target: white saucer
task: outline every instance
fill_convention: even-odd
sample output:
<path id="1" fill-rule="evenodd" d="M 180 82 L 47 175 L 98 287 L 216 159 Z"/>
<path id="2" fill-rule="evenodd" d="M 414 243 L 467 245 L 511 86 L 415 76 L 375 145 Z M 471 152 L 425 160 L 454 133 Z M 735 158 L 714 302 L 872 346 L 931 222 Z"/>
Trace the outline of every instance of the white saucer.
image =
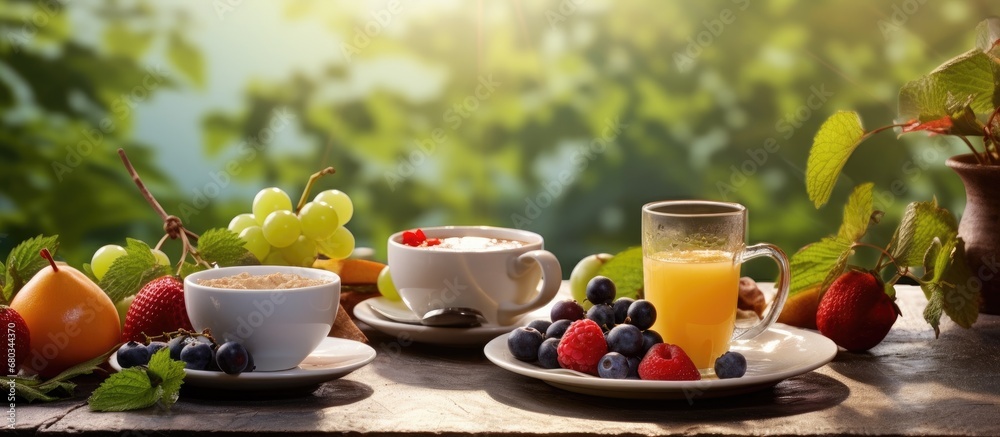
<path id="1" fill-rule="evenodd" d="M 376 354 L 375 350 L 366 344 L 351 340 L 331 337 L 327 337 L 320 344 L 298 367 L 288 370 L 268 372 L 249 372 L 236 375 L 229 375 L 222 372 L 213 371 L 185 370 L 184 385 L 198 387 L 241 391 L 282 390 L 313 386 L 342 377 L 374 360 Z M 110 366 L 117 371 L 121 370 L 116 358 L 116 354 L 112 354 L 109 359 Z"/>
<path id="2" fill-rule="evenodd" d="M 371 309 L 370 305 L 378 305 L 380 310 L 384 310 L 390 313 L 413 314 L 402 302 L 391 301 L 382 297 L 373 297 L 357 304 L 353 311 L 357 318 L 379 331 L 398 338 L 423 343 L 447 346 L 457 346 L 462 347 L 483 345 L 499 335 L 507 333 L 533 319 L 529 317 L 523 317 L 516 323 L 512 325 L 502 325 L 486 324 L 478 327 L 468 328 L 433 327 L 395 322 L 386 319 L 378 315 Z"/>
<path id="3" fill-rule="evenodd" d="M 604 379 L 565 369 L 545 369 L 534 363 L 521 362 L 512 356 L 507 347 L 507 334 L 488 342 L 484 350 L 486 357 L 498 366 L 516 373 L 541 380 L 553 386 L 573 392 L 605 397 L 639 399 L 689 399 L 719 397 L 748 393 L 773 386 L 785 379 L 809 372 L 830 362 L 837 353 L 837 347 L 832 341 L 817 333 L 781 324 L 776 324 L 754 339 L 735 341 L 730 349 L 739 352 L 748 359 L 748 371 L 742 378 L 726 379 L 706 379 L 699 381 L 656 381 Z"/>

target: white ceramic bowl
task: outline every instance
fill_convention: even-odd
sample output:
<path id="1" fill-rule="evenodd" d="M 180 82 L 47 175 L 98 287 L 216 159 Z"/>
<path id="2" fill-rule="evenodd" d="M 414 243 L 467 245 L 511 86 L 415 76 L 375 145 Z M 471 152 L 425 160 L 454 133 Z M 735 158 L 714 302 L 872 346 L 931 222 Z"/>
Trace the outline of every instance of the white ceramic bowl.
<path id="1" fill-rule="evenodd" d="M 341 289 L 341 278 L 334 273 L 320 269 L 280 266 L 241 266 L 206 270 L 186 276 L 184 283 L 186 310 L 195 330 L 210 329 L 217 342 L 237 341 L 243 344 L 252 355 L 257 371 L 276 371 L 294 368 L 313 351 L 328 334 L 337 314 Z M 295 274 L 307 278 L 331 281 L 325 284 L 300 288 L 276 290 L 271 289 L 253 290 L 217 288 L 200 285 L 199 281 L 237 275 L 244 272 L 254 275 L 277 273 Z"/>

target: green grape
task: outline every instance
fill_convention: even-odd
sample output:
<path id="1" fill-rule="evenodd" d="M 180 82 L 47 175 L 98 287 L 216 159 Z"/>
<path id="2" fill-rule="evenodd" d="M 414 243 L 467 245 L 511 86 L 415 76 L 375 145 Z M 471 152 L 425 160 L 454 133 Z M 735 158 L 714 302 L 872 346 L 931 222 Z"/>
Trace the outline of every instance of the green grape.
<path id="1" fill-rule="evenodd" d="M 288 263 L 295 266 L 311 267 L 316 258 L 317 252 L 317 246 L 316 241 L 301 234 L 294 243 L 287 247 L 280 249 L 281 254 Z"/>
<path id="2" fill-rule="evenodd" d="M 381 271 L 377 279 L 377 287 L 382 296 L 391 301 L 400 301 L 402 300 L 395 287 L 390 274 L 389 267 L 385 266 Z"/>
<path id="3" fill-rule="evenodd" d="M 344 259 L 350 256 L 354 249 L 355 245 L 355 239 L 352 233 L 344 227 L 339 227 L 330 237 L 324 240 L 320 240 L 318 243 L 319 252 L 331 259 Z"/>
<path id="4" fill-rule="evenodd" d="M 270 245 L 279 248 L 284 248 L 294 243 L 301 234 L 301 225 L 297 216 L 289 210 L 279 210 L 271 213 L 266 218 L 262 227 L 264 237 Z"/>
<path id="5" fill-rule="evenodd" d="M 352 201 L 348 195 L 338 190 L 327 190 L 318 194 L 314 199 L 315 202 L 324 202 L 330 205 L 335 209 L 340 221 L 340 226 L 347 224 L 352 218 L 354 209 Z"/>
<path id="6" fill-rule="evenodd" d="M 253 214 L 243 213 L 245 214 L 240 214 L 234 217 L 229 224 L 228 229 L 233 232 L 239 234 L 245 229 L 251 226 L 259 226 Z"/>
<path id="7" fill-rule="evenodd" d="M 263 262 L 269 253 L 271 248 L 271 246 L 265 238 L 262 228 L 259 226 L 250 226 L 240 232 L 239 236 L 244 242 L 244 247 L 254 255 L 258 260 Z"/>
<path id="8" fill-rule="evenodd" d="M 91 269 L 98 281 L 100 281 L 108 271 L 115 260 L 127 254 L 126 250 L 122 246 L 116 245 L 105 245 L 96 251 L 91 262 Z"/>
<path id="9" fill-rule="evenodd" d="M 302 227 L 302 234 L 314 240 L 321 240 L 330 237 L 340 225 L 338 214 L 334 207 L 325 202 L 309 202 L 300 210 L 299 215 Z"/>
<path id="10" fill-rule="evenodd" d="M 157 264 L 167 267 L 170 267 L 170 260 L 168 256 L 161 250 L 153 248 L 151 252 L 156 260 Z"/>
<path id="11" fill-rule="evenodd" d="M 255 197 L 252 206 L 252 214 L 259 225 L 263 225 L 266 219 L 272 212 L 279 211 L 290 211 L 292 208 L 292 204 L 288 195 L 279 188 L 272 187 L 261 190 Z"/>
<path id="12" fill-rule="evenodd" d="M 571 272 L 569 282 L 570 288 L 573 298 L 582 304 L 585 309 L 589 309 L 592 305 L 586 298 L 586 288 L 589 281 L 597 275 L 600 268 L 609 260 L 615 256 L 605 253 L 601 253 L 585 257 L 579 261 Z"/>
<path id="13" fill-rule="evenodd" d="M 289 264 L 277 249 L 272 248 L 271 252 L 262 262 L 262 264 L 267 265 L 288 266 Z"/>

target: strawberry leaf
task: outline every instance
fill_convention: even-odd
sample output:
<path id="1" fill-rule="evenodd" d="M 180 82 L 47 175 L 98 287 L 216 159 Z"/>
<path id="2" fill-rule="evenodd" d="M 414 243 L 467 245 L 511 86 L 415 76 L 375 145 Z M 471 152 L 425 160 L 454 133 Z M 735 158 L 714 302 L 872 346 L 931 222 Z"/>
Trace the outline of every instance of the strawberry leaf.
<path id="1" fill-rule="evenodd" d="M 976 321 L 979 313 L 981 282 L 974 278 L 965 258 L 964 243 L 960 237 L 955 236 L 942 243 L 940 239 L 934 238 L 924 259 L 925 276 L 921 279 L 921 287 L 928 299 L 928 305 L 924 313 L 925 320 L 934 328 L 936 336 L 940 334 L 939 325 L 942 311 L 958 325 L 968 328 Z"/>
<path id="2" fill-rule="evenodd" d="M 901 221 L 892 239 L 893 243 L 890 252 L 898 263 L 900 268 L 920 266 L 924 265 L 928 251 L 935 239 L 946 242 L 957 236 L 958 224 L 951 212 L 938 206 L 935 200 L 931 202 L 913 202 L 908 205 Z"/>
<path id="3" fill-rule="evenodd" d="M 858 113 L 850 111 L 838 111 L 824 122 L 815 136 L 813 142 L 807 162 L 806 177 L 806 184 L 809 197 L 817 208 L 823 205 L 828 201 L 840 173 L 847 160 L 865 136 Z"/>
<path id="4" fill-rule="evenodd" d="M 228 266 L 251 265 L 260 264 L 255 256 L 245 248 L 245 243 L 236 233 L 224 228 L 215 228 L 204 232 L 198 240 L 198 250 L 202 259 L 209 263 L 215 263 L 222 267 Z"/>
<path id="5" fill-rule="evenodd" d="M 58 247 L 58 236 L 44 236 L 40 235 L 24 241 L 14 248 L 7 257 L 7 261 L 3 270 L 3 286 L 2 293 L 4 302 L 10 302 L 19 290 L 41 269 L 49 265 L 48 261 L 39 255 L 40 251 L 44 248 L 54 255 Z"/>
<path id="6" fill-rule="evenodd" d="M 974 114 L 989 114 L 995 109 L 997 96 L 996 82 L 1000 68 L 987 54 L 978 49 L 973 49 L 946 62 L 927 75 L 907 83 L 900 89 L 898 105 L 899 118 L 906 120 L 916 120 L 927 122 L 961 114 L 967 105 Z M 981 126 L 978 130 L 959 122 L 949 133 L 963 135 L 982 135 Z"/>
<path id="7" fill-rule="evenodd" d="M 125 245 L 126 254 L 116 259 L 109 268 L 99 284 L 113 302 L 117 302 L 124 298 L 138 293 L 145 284 L 156 278 L 169 274 L 168 268 L 157 263 L 147 244 L 139 240 L 128 238 Z"/>
<path id="8" fill-rule="evenodd" d="M 976 34 L 976 45 L 977 49 L 983 52 L 997 57 L 997 49 L 1000 48 L 1000 18 L 993 17 L 982 21 L 977 26 L 975 30 Z"/>
<path id="9" fill-rule="evenodd" d="M 5 387 L 14 386 L 16 396 L 30 403 L 37 401 L 45 402 L 68 398 L 72 396 L 76 386 L 70 379 L 92 373 L 97 370 L 101 370 L 101 366 L 106 362 L 109 355 L 117 350 L 117 345 L 109 351 L 97 357 L 70 367 L 59 374 L 45 381 L 40 380 L 37 376 L 25 377 L 0 377 L 0 385 Z"/>
<path id="10" fill-rule="evenodd" d="M 821 296 L 829 286 L 846 269 L 848 260 L 853 251 L 853 245 L 865 235 L 870 225 L 878 222 L 882 212 L 874 211 L 873 198 L 873 183 L 866 183 L 856 187 L 850 196 L 844 210 L 842 223 L 837 235 L 825 237 L 821 241 L 808 245 L 793 255 L 790 261 L 791 277 L 789 296 L 819 286 Z"/>

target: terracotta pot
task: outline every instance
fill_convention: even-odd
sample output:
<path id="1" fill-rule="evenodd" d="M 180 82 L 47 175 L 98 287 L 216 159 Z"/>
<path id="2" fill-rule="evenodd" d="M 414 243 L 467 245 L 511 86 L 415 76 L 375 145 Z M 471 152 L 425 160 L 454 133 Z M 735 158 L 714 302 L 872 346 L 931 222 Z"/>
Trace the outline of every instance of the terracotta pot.
<path id="1" fill-rule="evenodd" d="M 945 163 L 956 172 L 963 182 L 966 191 L 967 203 L 959 225 L 959 236 L 965 241 L 966 255 L 973 275 L 979 278 L 983 284 L 981 313 L 1000 314 L 1000 165 L 979 165 L 971 153 L 950 158 Z"/>

